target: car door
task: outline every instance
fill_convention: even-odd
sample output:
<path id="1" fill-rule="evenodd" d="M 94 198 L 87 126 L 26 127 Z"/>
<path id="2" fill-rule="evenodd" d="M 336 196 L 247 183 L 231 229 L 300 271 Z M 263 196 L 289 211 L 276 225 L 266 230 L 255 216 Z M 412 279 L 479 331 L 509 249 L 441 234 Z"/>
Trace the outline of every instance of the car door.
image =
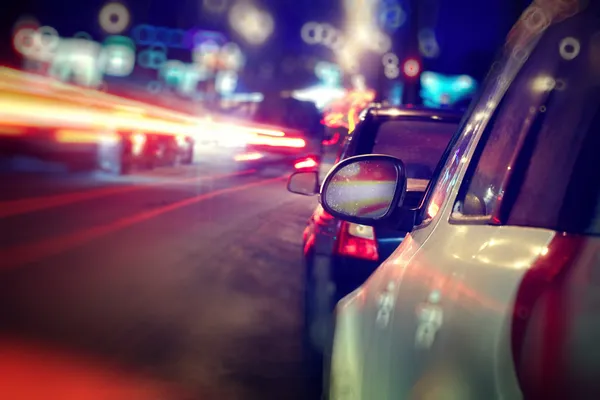
<path id="1" fill-rule="evenodd" d="M 513 185 L 531 161 L 531 149 L 540 145 L 538 133 L 545 126 L 548 142 L 558 144 L 557 137 L 565 133 L 566 126 L 577 125 L 578 110 L 584 110 L 587 104 L 572 95 L 568 100 L 556 101 L 570 89 L 557 90 L 546 83 L 554 77 L 568 75 L 573 67 L 556 51 L 566 34 L 552 27 L 521 48 L 527 56 L 515 58 L 511 53 L 487 99 L 484 95 L 471 119 L 474 139 L 462 159 L 464 167 L 457 170 L 452 179 L 455 183 L 441 205 L 429 204 L 439 221 L 425 242 L 402 272 L 403 280 L 397 300 L 395 329 L 398 342 L 410 341 L 409 335 L 414 327 L 414 376 L 406 384 L 412 385 L 410 398 L 458 399 L 469 400 L 498 398 L 517 399 L 521 397 L 513 370 L 510 333 L 516 293 L 527 269 L 548 253 L 548 246 L 555 235 L 554 231 L 518 226 L 503 226 L 500 210 L 518 195 L 519 188 Z M 579 77 L 577 87 L 574 79 L 564 80 L 582 93 L 584 79 Z M 569 113 L 574 123 L 557 128 L 568 119 L 557 116 Z M 561 104 L 551 114 L 548 109 L 553 102 Z M 567 139 L 562 140 L 562 146 L 575 146 Z M 407 366 L 404 360 L 398 358 L 397 367 Z M 569 21 L 570 25 L 581 27 L 581 22 Z M 397 393 L 406 393 L 405 388 L 396 387 Z M 466 127 L 463 135 L 470 136 Z"/>
<path id="2" fill-rule="evenodd" d="M 433 211 L 422 224 L 404 238 L 402 243 L 387 260 L 383 263 L 362 288 L 360 295 L 363 299 L 362 311 L 365 345 L 361 350 L 363 363 L 360 391 L 363 399 L 375 398 L 384 400 L 401 398 L 410 391 L 413 382 L 417 380 L 419 375 L 418 360 L 414 345 L 416 327 L 415 310 L 425 290 L 421 287 L 407 286 L 404 281 L 406 274 L 422 252 L 422 248 L 428 241 L 438 222 Z M 431 204 L 442 204 L 454 183 L 454 176 L 462 166 L 463 156 L 468 149 L 473 136 L 473 126 L 467 120 L 463 125 L 467 134 L 455 135 L 442 156 L 441 161 L 433 175 L 429 197 Z"/>
<path id="3" fill-rule="evenodd" d="M 503 64 L 497 64 L 490 75 L 478 100 L 469 111 L 446 156 L 444 167 L 434 175 L 434 180 L 423 207 L 423 222 L 408 235 L 406 242 L 416 249 L 405 254 L 400 248 L 390 259 L 385 269 L 386 274 L 378 290 L 385 294 L 386 284 L 396 290 L 393 317 L 387 344 L 388 358 L 388 390 L 385 398 L 432 398 L 465 399 L 464 394 L 456 384 L 460 382 L 460 370 L 446 362 L 447 353 L 453 351 L 446 344 L 448 332 L 457 311 L 454 300 L 463 289 L 462 282 L 465 273 L 463 263 L 454 262 L 461 248 L 466 255 L 485 239 L 480 233 L 449 224 L 448 217 L 461 180 L 475 151 L 477 142 L 492 119 L 497 106 L 507 89 L 506 81 L 511 81 L 522 66 L 522 62 L 511 59 Z M 444 393 L 431 391 L 445 388 Z"/>

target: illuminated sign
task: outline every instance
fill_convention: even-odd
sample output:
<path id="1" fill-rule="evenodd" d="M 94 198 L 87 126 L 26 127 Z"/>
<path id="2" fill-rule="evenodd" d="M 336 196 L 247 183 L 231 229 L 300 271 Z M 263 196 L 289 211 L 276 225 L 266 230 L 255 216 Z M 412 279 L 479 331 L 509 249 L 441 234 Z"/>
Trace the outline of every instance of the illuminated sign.
<path id="1" fill-rule="evenodd" d="M 467 99 L 473 95 L 477 89 L 477 82 L 472 78 L 466 75 L 452 76 L 448 76 L 428 71 L 421 73 L 421 96 L 425 105 L 430 106 L 451 105 L 463 100 Z"/>

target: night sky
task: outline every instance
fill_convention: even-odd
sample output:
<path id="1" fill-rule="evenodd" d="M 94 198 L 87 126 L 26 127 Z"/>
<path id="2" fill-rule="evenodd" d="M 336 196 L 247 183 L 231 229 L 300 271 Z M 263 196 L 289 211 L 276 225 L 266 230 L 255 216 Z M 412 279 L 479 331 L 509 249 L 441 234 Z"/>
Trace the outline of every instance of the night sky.
<path id="1" fill-rule="evenodd" d="M 291 56 L 319 57 L 328 58 L 327 51 L 304 44 L 299 35 L 302 24 L 308 21 L 328 22 L 340 28 L 343 17 L 340 1 L 312 0 L 267 0 L 260 4 L 275 16 L 275 32 L 264 46 L 244 46 L 243 41 L 233 33 L 228 31 L 226 16 L 205 15 L 202 11 L 202 0 L 132 0 L 125 3 L 131 11 L 133 20 L 131 26 L 143 23 L 185 29 L 195 27 L 222 31 L 233 40 L 241 44 L 248 55 L 248 67 L 257 69 L 263 63 L 281 64 L 284 59 Z M 498 46 L 502 43 L 507 32 L 528 2 L 520 0 L 487 0 L 483 1 L 467 0 L 440 0 L 440 9 L 436 24 L 436 34 L 442 52 L 436 60 L 427 61 L 425 68 L 450 75 L 466 73 L 478 78 L 484 75 Z M 105 37 L 97 23 L 97 15 L 105 0 L 24 0 L 5 8 L 2 18 L 2 36 L 0 40 L 0 58 L 4 64 L 14 64 L 19 61 L 11 47 L 11 29 L 19 15 L 28 14 L 33 15 L 43 24 L 55 27 L 62 36 L 70 36 L 79 31 L 89 32 L 97 41 Z"/>

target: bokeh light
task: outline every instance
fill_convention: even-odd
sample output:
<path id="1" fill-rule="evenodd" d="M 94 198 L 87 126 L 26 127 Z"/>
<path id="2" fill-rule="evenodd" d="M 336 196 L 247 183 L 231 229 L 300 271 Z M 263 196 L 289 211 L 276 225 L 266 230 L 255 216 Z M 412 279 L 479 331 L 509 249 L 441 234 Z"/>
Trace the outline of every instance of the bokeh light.
<path id="1" fill-rule="evenodd" d="M 571 37 L 567 37 L 562 39 L 559 45 L 559 51 L 562 58 L 568 61 L 575 59 L 579 55 L 581 48 L 579 41 L 575 38 Z"/>
<path id="2" fill-rule="evenodd" d="M 105 32 L 112 34 L 117 34 L 121 33 L 129 26 L 130 20 L 130 13 L 126 6 L 117 2 L 109 2 L 103 6 L 99 13 L 98 20 L 100 25 Z"/>
<path id="3" fill-rule="evenodd" d="M 104 43 L 102 54 L 105 75 L 123 77 L 130 75 L 134 70 L 136 58 L 136 47 L 132 39 L 128 37 L 115 35 L 107 38 Z"/>
<path id="4" fill-rule="evenodd" d="M 260 10 L 251 4 L 243 3 L 237 3 L 229 10 L 229 22 L 232 28 L 245 39 L 248 43 L 256 45 L 264 43 L 270 36 L 273 32 L 274 28 L 274 21 L 271 15 L 265 11 Z"/>
<path id="5" fill-rule="evenodd" d="M 427 28 L 420 30 L 418 34 L 419 50 L 422 56 L 426 58 L 435 58 L 439 56 L 440 50 L 438 42 L 433 29 Z"/>
<path id="6" fill-rule="evenodd" d="M 36 29 L 31 27 L 24 26 L 17 29 L 13 38 L 13 45 L 16 51 L 31 60 L 43 62 L 51 62 L 60 42 L 60 37 L 56 29 L 49 26 L 42 26 Z"/>

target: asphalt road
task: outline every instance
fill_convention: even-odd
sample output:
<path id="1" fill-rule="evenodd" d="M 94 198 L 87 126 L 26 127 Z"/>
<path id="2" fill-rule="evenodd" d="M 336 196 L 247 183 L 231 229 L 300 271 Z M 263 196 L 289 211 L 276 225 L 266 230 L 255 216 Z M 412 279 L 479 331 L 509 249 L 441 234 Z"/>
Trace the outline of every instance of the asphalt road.
<path id="1" fill-rule="evenodd" d="M 0 387 L 12 387 L 12 398 L 77 399 L 129 399 L 309 399 L 315 386 L 302 367 L 300 341 L 301 291 L 301 233 L 317 199 L 290 194 L 285 191 L 285 178 L 242 174 L 197 166 L 164 169 L 117 178 L 102 175 L 26 174 L 0 175 Z"/>

